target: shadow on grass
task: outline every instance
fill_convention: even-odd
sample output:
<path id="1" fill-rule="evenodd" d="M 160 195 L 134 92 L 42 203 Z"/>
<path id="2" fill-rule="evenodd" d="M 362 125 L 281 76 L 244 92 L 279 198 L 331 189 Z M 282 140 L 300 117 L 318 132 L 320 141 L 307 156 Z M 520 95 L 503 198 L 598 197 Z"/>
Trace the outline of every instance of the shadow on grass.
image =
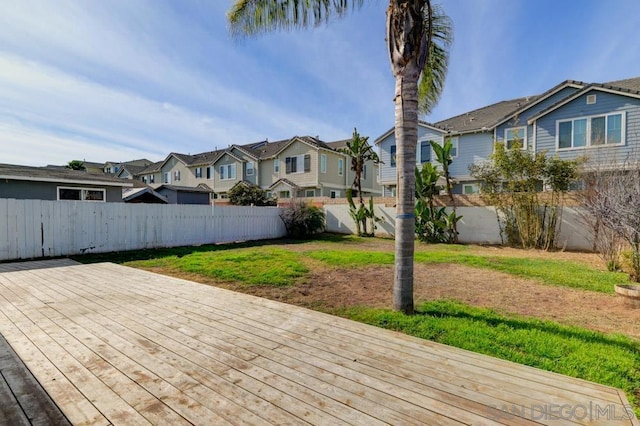
<path id="1" fill-rule="evenodd" d="M 633 352 L 640 353 L 640 342 L 636 342 L 625 336 L 621 335 L 619 337 L 615 335 L 609 336 L 593 331 L 577 329 L 568 326 L 564 326 L 550 322 L 536 319 L 520 319 L 501 316 L 491 310 L 476 313 L 465 311 L 462 306 L 458 309 L 451 309 L 450 305 L 444 311 L 441 306 L 428 304 L 420 306 L 414 314 L 436 318 L 453 318 L 470 320 L 480 322 L 492 327 L 503 325 L 515 330 L 537 330 L 542 332 L 569 338 L 623 348 L 627 349 Z"/>
<path id="2" fill-rule="evenodd" d="M 156 259 L 173 256 L 182 257 L 196 253 L 209 252 L 234 249 L 250 248 L 284 244 L 289 245 L 302 244 L 312 242 L 326 242 L 348 244 L 357 244 L 363 239 L 347 234 L 339 234 L 323 233 L 308 239 L 294 239 L 288 238 L 254 241 L 186 246 L 168 248 L 146 249 L 142 249 L 126 251 L 69 256 L 74 260 L 78 262 L 88 264 L 92 263 L 109 262 L 120 264 L 132 261 Z"/>

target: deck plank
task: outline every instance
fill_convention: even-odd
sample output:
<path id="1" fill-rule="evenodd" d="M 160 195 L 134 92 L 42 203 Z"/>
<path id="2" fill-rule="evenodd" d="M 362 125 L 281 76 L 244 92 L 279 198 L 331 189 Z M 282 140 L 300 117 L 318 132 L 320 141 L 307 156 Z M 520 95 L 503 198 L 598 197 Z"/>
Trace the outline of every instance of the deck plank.
<path id="1" fill-rule="evenodd" d="M 511 414 L 501 411 L 510 407 L 531 407 L 537 404 L 567 404 L 574 407 L 588 402 L 614 408 L 621 415 L 627 397 L 619 390 L 458 349 L 285 304 L 112 264 L 81 265 L 62 260 L 0 265 L 0 330 L 73 424 L 513 424 L 591 424 L 589 419 L 559 419 L 557 414 L 533 418 L 530 412 Z M 638 425 L 637 420 L 611 419 L 610 424 Z"/>

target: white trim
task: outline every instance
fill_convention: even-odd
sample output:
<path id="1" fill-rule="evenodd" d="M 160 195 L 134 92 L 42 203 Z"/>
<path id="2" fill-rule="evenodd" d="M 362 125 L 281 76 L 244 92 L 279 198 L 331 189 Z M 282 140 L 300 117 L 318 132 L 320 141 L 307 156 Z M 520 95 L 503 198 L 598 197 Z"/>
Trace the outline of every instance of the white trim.
<path id="1" fill-rule="evenodd" d="M 462 186 L 462 195 L 467 195 L 478 194 L 480 191 L 480 187 L 478 183 L 463 183 Z M 466 187 L 470 187 L 472 188 L 472 192 L 470 193 L 466 193 L 465 189 Z"/>
<path id="2" fill-rule="evenodd" d="M 254 162 L 246 162 L 246 175 L 249 176 L 254 176 L 255 172 Z"/>
<path id="3" fill-rule="evenodd" d="M 458 158 L 460 150 L 459 137 L 460 136 L 452 136 L 448 138 L 452 141 L 452 148 L 455 147 L 456 151 L 456 156 L 452 155 L 451 158 Z M 446 143 L 447 139 L 446 137 L 443 141 L 443 144 Z M 455 139 L 455 143 L 454 145 L 454 141 Z"/>
<path id="4" fill-rule="evenodd" d="M 522 140 L 522 145 L 521 149 L 523 150 L 527 150 L 528 141 L 527 138 L 527 133 L 528 129 L 526 128 L 529 126 L 517 126 L 519 127 L 515 127 L 505 128 L 503 137 L 504 137 L 503 141 L 506 149 L 510 149 L 508 146 L 508 139 L 507 134 L 509 131 L 516 132 L 514 131 L 524 130 L 524 136 Z"/>
<path id="5" fill-rule="evenodd" d="M 276 174 L 276 173 L 279 174 L 280 172 L 281 165 L 280 164 L 280 159 L 278 158 L 274 158 L 274 166 L 273 173 Z"/>
<path id="6" fill-rule="evenodd" d="M 106 189 L 102 188 L 95 188 L 77 187 L 73 187 L 57 186 L 56 195 L 58 201 L 72 201 L 95 202 L 106 202 L 107 193 L 106 195 Z M 60 200 L 60 190 L 62 189 L 73 190 L 77 190 L 81 191 L 81 200 Z M 102 192 L 103 196 L 103 200 L 88 200 L 84 198 L 87 191 L 97 191 Z"/>
<path id="7" fill-rule="evenodd" d="M 527 124 L 531 124 L 542 117 L 547 115 L 552 112 L 571 102 L 584 95 L 592 91 L 597 91 L 614 94 L 616 95 L 640 99 L 640 94 L 626 92 L 617 90 L 594 86 L 588 86 L 572 95 L 562 101 L 547 109 L 542 111 L 529 119 Z"/>
<path id="8" fill-rule="evenodd" d="M 556 120 L 555 147 L 556 151 L 570 151 L 594 148 L 626 146 L 626 111 L 617 111 L 605 114 L 599 114 Z M 603 117 L 605 118 L 605 139 L 607 134 L 608 117 L 617 115 L 621 115 L 621 142 L 616 144 L 609 144 L 605 143 L 598 145 L 591 145 L 591 127 L 592 119 Z M 574 138 L 574 126 L 573 122 L 577 120 L 587 120 L 586 127 L 586 138 L 585 145 L 577 147 L 573 146 Z M 559 127 L 561 123 L 565 123 L 570 121 L 572 125 L 571 142 L 572 146 L 565 148 L 559 148 Z"/>
<path id="9" fill-rule="evenodd" d="M 528 110 L 537 105 L 543 101 L 565 89 L 569 87 L 579 89 L 579 90 L 584 88 L 584 85 L 579 84 L 576 82 L 569 83 L 567 82 L 563 82 L 558 85 L 553 91 L 544 96 L 542 96 L 538 99 L 530 104 L 529 104 L 524 107 L 517 110 L 499 122 L 495 125 L 495 129 L 505 123 L 514 118 L 514 116 L 519 116 L 523 112 Z"/>
<path id="10" fill-rule="evenodd" d="M 93 181 L 79 180 L 65 179 L 30 177 L 26 176 L 4 175 L 0 175 L 0 179 L 11 180 L 16 180 L 38 182 L 43 182 L 66 183 L 72 184 L 93 185 L 111 186 L 122 187 L 133 187 L 133 184 L 129 183 L 120 183 L 105 181 Z"/>
<path id="11" fill-rule="evenodd" d="M 228 164 L 220 165 L 218 171 L 220 176 L 220 180 L 223 181 L 235 180 L 237 176 L 236 163 L 231 163 L 233 164 Z M 222 176 L 223 174 L 219 171 L 223 168 L 228 168 L 227 172 L 228 176 L 228 177 L 223 178 Z M 231 170 L 233 170 L 233 177 L 231 177 Z"/>

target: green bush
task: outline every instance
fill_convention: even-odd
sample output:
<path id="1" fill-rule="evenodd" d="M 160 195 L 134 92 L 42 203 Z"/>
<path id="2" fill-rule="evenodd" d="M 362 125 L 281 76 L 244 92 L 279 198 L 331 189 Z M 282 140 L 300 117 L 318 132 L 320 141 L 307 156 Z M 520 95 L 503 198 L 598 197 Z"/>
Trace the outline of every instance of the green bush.
<path id="1" fill-rule="evenodd" d="M 267 192 L 256 185 L 241 183 L 235 185 L 228 193 L 230 203 L 234 205 L 249 206 L 253 205 L 256 206 L 275 206 L 277 201 L 267 196 Z"/>
<path id="2" fill-rule="evenodd" d="M 325 214 L 320 208 L 309 205 L 303 202 L 293 201 L 288 207 L 284 208 L 279 217 L 283 220 L 288 236 L 295 238 L 306 238 L 312 235 L 323 232 L 325 228 Z"/>

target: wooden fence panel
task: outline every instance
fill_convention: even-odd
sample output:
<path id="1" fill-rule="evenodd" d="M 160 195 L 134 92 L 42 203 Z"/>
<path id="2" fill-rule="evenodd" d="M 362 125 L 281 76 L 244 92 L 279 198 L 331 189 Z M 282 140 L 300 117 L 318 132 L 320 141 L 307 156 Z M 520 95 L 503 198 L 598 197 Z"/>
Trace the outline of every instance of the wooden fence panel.
<path id="1" fill-rule="evenodd" d="M 61 256 L 78 254 L 129 250 L 276 238 L 284 236 L 286 232 L 279 217 L 280 209 L 273 207 L 254 207 L 138 204 L 69 202 L 30 200 L 0 199 L 0 260 L 6 260 Z"/>

